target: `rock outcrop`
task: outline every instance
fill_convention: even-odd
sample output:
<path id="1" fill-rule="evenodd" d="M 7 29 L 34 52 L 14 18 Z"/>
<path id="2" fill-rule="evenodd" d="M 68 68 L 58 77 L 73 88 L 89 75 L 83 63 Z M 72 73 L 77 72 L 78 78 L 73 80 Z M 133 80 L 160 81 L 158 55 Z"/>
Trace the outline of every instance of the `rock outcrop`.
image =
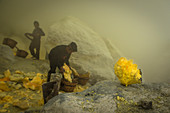
<path id="1" fill-rule="evenodd" d="M 1 43 L 0 48 L 0 73 L 2 73 L 6 70 L 8 69 L 13 72 L 16 70 L 21 70 L 25 72 L 26 72 L 47 73 L 49 70 L 49 64 L 47 60 L 39 60 L 27 59 L 15 56 L 14 55 L 12 50 L 9 46 L 5 45 L 2 45 Z"/>
<path id="2" fill-rule="evenodd" d="M 78 93 L 69 93 L 61 94 L 49 100 L 42 110 L 42 113 L 88 113 L 92 112 L 101 113 L 111 113 L 116 112 L 125 113 L 129 112 L 136 113 L 146 113 L 144 112 L 153 113 L 168 113 L 170 104 L 170 89 L 169 84 L 164 83 L 154 84 L 155 83 L 149 84 L 136 84 L 126 87 L 115 81 L 105 80 L 106 81 L 99 82 L 97 83 L 93 86 L 88 89 Z"/>
<path id="3" fill-rule="evenodd" d="M 95 83 L 98 81 L 106 79 L 114 79 L 115 76 L 113 70 L 113 65 L 118 58 L 119 54 L 115 51 L 113 49 L 115 55 L 111 55 L 110 50 L 109 52 L 108 47 L 105 42 L 99 34 L 98 34 L 84 23 L 82 22 L 78 19 L 71 17 L 66 17 L 57 23 L 50 26 L 47 39 L 45 44 L 48 52 L 55 46 L 64 44 L 66 45 L 72 42 L 76 42 L 78 46 L 78 51 L 77 53 L 73 53 L 70 60 L 71 64 L 79 73 L 84 73 L 82 72 L 89 71 L 91 74 L 91 83 Z"/>

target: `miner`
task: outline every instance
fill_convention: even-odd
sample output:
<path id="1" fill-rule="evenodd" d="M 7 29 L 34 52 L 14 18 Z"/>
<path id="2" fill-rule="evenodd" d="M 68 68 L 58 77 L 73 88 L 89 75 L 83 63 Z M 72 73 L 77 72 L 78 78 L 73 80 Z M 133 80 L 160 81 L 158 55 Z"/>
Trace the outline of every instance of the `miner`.
<path id="1" fill-rule="evenodd" d="M 50 68 L 50 72 L 49 70 L 48 75 L 47 82 L 49 82 L 50 81 L 51 73 L 57 73 L 55 72 L 56 68 L 57 66 L 61 73 L 65 72 L 64 71 L 64 69 L 62 68 L 65 62 L 70 68 L 69 60 L 70 56 L 72 53 L 73 52 L 77 52 L 77 44 L 74 42 L 72 42 L 68 45 L 61 45 L 57 46 L 52 49 L 51 50 L 49 54 Z"/>
<path id="2" fill-rule="evenodd" d="M 39 59 L 40 50 L 41 36 L 45 36 L 45 34 L 41 28 L 39 26 L 39 22 L 38 21 L 34 21 L 34 26 L 35 28 L 32 33 L 25 33 L 25 35 L 29 40 L 30 38 L 31 42 L 29 48 L 30 52 L 32 56 L 32 58 Z M 30 36 L 34 38 L 32 38 L 28 37 Z M 36 49 L 36 52 L 33 50 Z"/>

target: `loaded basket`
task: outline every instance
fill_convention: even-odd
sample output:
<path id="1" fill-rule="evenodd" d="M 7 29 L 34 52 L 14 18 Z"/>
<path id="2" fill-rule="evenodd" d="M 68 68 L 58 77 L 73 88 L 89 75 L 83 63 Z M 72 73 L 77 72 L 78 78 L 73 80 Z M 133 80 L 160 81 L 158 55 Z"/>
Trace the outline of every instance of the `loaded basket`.
<path id="1" fill-rule="evenodd" d="M 73 79 L 73 82 L 72 83 L 63 78 L 61 81 L 61 85 L 60 90 L 62 90 L 66 92 L 73 92 L 73 91 L 77 84 L 78 84 L 77 79 Z"/>

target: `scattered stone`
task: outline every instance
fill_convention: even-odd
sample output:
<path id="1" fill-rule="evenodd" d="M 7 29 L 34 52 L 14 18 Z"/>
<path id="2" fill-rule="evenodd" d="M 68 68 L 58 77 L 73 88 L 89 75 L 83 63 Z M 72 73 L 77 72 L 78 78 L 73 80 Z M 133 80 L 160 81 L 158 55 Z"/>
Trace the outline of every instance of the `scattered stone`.
<path id="1" fill-rule="evenodd" d="M 152 109 L 152 101 L 146 101 L 140 100 L 142 101 L 138 102 L 138 106 L 144 109 Z"/>
<path id="2" fill-rule="evenodd" d="M 25 101 L 21 101 L 17 102 L 14 102 L 13 105 L 14 106 L 18 107 L 23 110 L 30 108 L 29 107 L 29 103 Z"/>
<path id="3" fill-rule="evenodd" d="M 22 86 L 21 84 L 17 84 L 15 87 L 16 90 L 17 88 L 17 90 L 23 87 Z"/>
<path id="4" fill-rule="evenodd" d="M 24 76 L 30 78 L 28 79 L 33 79 L 36 75 L 36 73 L 24 73 Z"/>
<path id="5" fill-rule="evenodd" d="M 11 81 L 20 82 L 24 79 L 24 76 L 20 74 L 14 74 L 9 77 Z"/>
<path id="6" fill-rule="evenodd" d="M 4 98 L 7 94 L 5 93 L 7 92 L 1 92 L 0 95 L 0 99 Z"/>

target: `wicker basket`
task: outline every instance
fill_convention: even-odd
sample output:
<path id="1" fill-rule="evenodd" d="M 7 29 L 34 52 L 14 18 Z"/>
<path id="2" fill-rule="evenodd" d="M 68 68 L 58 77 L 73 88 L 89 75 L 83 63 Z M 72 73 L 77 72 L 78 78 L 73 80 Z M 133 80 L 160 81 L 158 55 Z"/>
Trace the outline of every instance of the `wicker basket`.
<path id="1" fill-rule="evenodd" d="M 19 50 L 18 48 L 16 55 L 16 56 L 24 58 L 27 58 L 25 57 L 29 54 L 25 51 L 23 50 Z"/>
<path id="2" fill-rule="evenodd" d="M 78 84 L 83 85 L 85 85 L 88 81 L 90 77 L 90 73 L 85 73 L 87 74 L 81 75 L 78 77 Z"/>
<path id="3" fill-rule="evenodd" d="M 7 45 L 13 49 L 16 45 L 18 43 L 14 40 L 9 38 L 4 38 L 3 43 L 5 45 Z"/>
<path id="4" fill-rule="evenodd" d="M 73 81 L 73 83 L 71 83 L 64 79 L 61 80 L 61 85 L 60 89 L 66 92 L 73 92 L 74 89 L 78 83 L 77 81 Z"/>

